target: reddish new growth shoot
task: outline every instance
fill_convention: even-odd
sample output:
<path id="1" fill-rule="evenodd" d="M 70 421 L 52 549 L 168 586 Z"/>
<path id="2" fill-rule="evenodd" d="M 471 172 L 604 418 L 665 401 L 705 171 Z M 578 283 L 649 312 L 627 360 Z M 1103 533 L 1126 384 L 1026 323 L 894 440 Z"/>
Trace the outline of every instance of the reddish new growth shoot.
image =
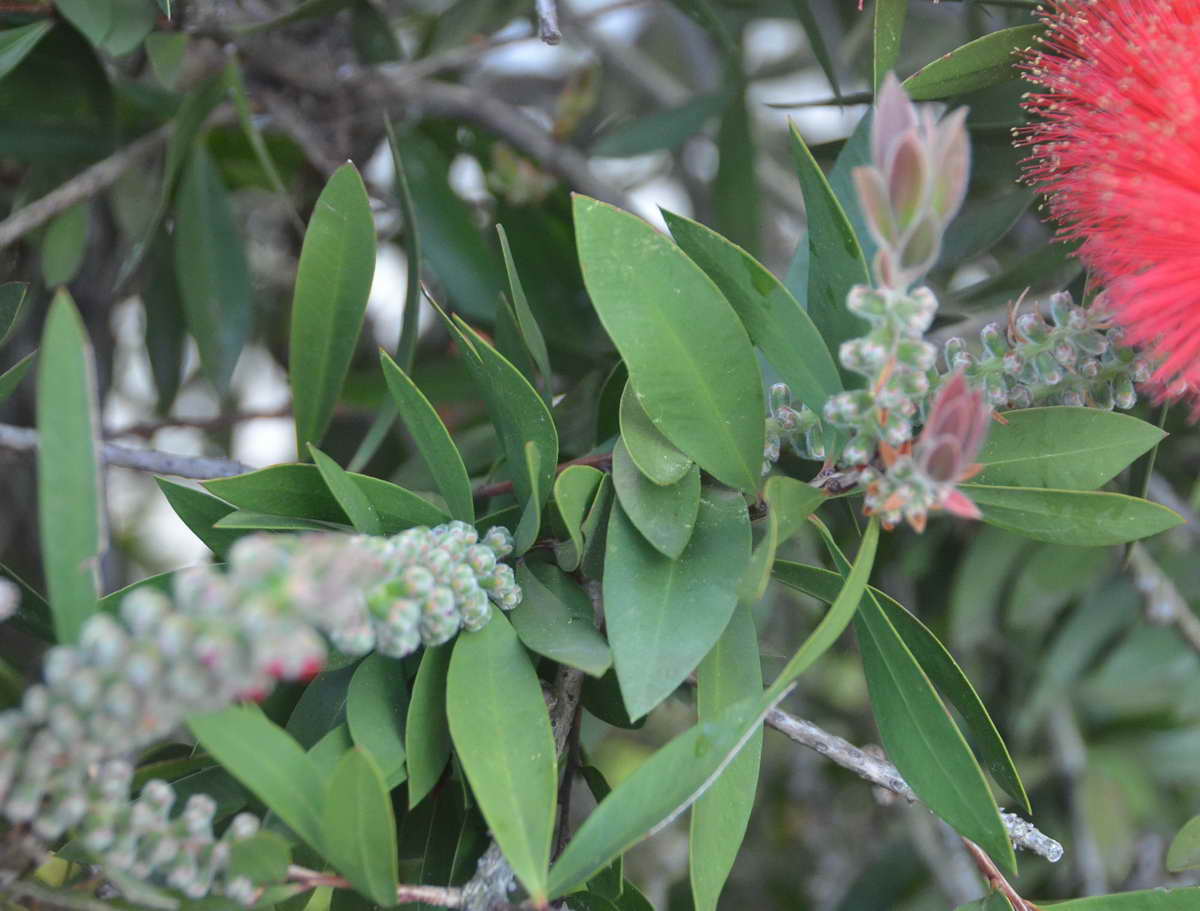
<path id="1" fill-rule="evenodd" d="M 1050 0 L 1042 16 L 1048 28 L 1040 48 L 1028 51 L 1021 64 L 1027 78 L 1045 89 L 1026 96 L 1025 107 L 1039 119 L 1019 132 L 1019 142 L 1033 149 L 1026 163 L 1026 178 L 1045 194 L 1063 239 L 1082 239 L 1079 256 L 1106 287 L 1107 306 L 1129 342 L 1140 346 L 1159 364 L 1153 378 L 1164 396 L 1189 398 L 1195 417 L 1200 417 L 1200 65 L 1200 2 L 1196 0 Z"/>

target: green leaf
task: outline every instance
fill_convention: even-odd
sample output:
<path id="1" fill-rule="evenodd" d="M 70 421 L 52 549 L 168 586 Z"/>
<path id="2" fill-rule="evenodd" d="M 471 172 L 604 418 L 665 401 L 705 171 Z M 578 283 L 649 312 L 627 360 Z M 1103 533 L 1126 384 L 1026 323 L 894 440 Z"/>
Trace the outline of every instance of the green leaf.
<path id="1" fill-rule="evenodd" d="M 200 743 L 223 767 L 256 796 L 314 850 L 323 852 L 322 821 L 324 783 L 312 761 L 293 738 L 266 718 L 258 707 L 236 706 L 221 711 L 189 718 L 188 725 Z"/>
<path id="2" fill-rule="evenodd" d="M 221 395 L 227 393 L 229 381 L 250 329 L 252 301 L 249 270 L 243 245 L 236 228 L 230 203 L 220 177 L 207 151 L 201 144 L 193 151 L 178 192 L 175 243 L 176 276 L 189 328 L 196 340 L 205 373 Z"/>
<path id="3" fill-rule="evenodd" d="M 403 737 L 408 704 L 408 690 L 401 662 L 376 653 L 368 656 L 358 665 L 350 682 L 346 706 L 347 722 L 355 744 L 367 750 L 378 765 L 389 790 L 404 780 L 406 752 Z"/>
<path id="4" fill-rule="evenodd" d="M 40 435 L 37 457 L 37 485 L 40 539 L 48 591 L 58 642 L 65 644 L 75 643 L 86 620 L 96 611 L 98 588 L 98 565 L 105 537 L 105 521 L 100 493 L 99 460 L 99 417 L 93 356 L 83 323 L 68 292 L 60 290 L 55 296 L 44 326 L 38 368 L 37 425 Z"/>
<path id="5" fill-rule="evenodd" d="M 1030 808 L 1028 797 L 1006 746 L 972 684 L 947 650 L 928 628 L 894 599 L 872 586 L 868 591 L 929 677 L 964 719 L 984 762 L 995 780 L 1029 812 Z M 828 603 L 835 600 L 843 579 L 838 573 L 815 566 L 780 561 L 775 564 L 777 578 L 789 586 Z"/>
<path id="6" fill-rule="evenodd" d="M 989 199 L 980 201 L 968 201 L 963 210 L 950 225 L 943 238 L 943 248 L 937 263 L 942 269 L 959 265 L 989 250 L 1006 235 L 1031 206 L 1036 194 L 1030 189 L 1014 189 Z"/>
<path id="7" fill-rule="evenodd" d="M 511 472 L 517 502 L 527 508 L 532 498 L 540 511 L 553 485 L 558 455 L 558 436 L 551 414 L 545 403 L 521 373 L 506 359 L 465 323 L 456 317 L 446 324 L 462 345 L 465 363 L 486 403 Z M 526 443 L 533 443 L 538 453 L 537 478 L 531 474 L 525 450 Z"/>
<path id="8" fill-rule="evenodd" d="M 805 201 L 808 226 L 808 244 L 811 266 L 808 270 L 806 305 L 808 312 L 824 339 L 828 351 L 837 351 L 844 341 L 864 334 L 868 325 L 845 308 L 846 295 L 853 286 L 870 283 L 862 248 L 850 220 L 812 154 L 793 124 L 790 132 L 793 155 Z M 843 383 L 861 385 L 860 379 L 842 372 Z"/>
<path id="9" fill-rule="evenodd" d="M 673 237 L 688 256 L 707 273 L 736 311 L 750 337 L 801 400 L 819 414 L 828 396 L 842 390 L 838 370 L 820 333 L 808 315 L 783 284 L 746 251 L 695 221 L 664 211 L 663 216 Z"/>
<path id="10" fill-rule="evenodd" d="M 330 861 L 361 893 L 383 907 L 395 905 L 398 874 L 395 818 L 383 775 L 369 752 L 359 747 L 346 752 L 335 769 L 326 792 L 322 831 Z"/>
<path id="11" fill-rule="evenodd" d="M 726 92 L 716 92 L 697 96 L 676 107 L 664 109 L 620 124 L 600 137 L 590 150 L 592 156 L 618 158 L 631 157 L 665 149 L 674 149 L 701 130 L 708 121 L 722 111 L 728 103 Z"/>
<path id="12" fill-rule="evenodd" d="M 352 0 L 302 0 L 293 9 L 270 20 L 253 23 L 240 27 L 237 31 L 244 35 L 250 35 L 298 22 L 329 15 L 349 5 Z"/>
<path id="13" fill-rule="evenodd" d="M 810 47 L 830 85 L 835 97 L 840 101 L 841 93 L 837 71 L 832 59 L 827 43 L 811 7 L 811 0 L 792 0 L 792 7 L 803 28 Z"/>
<path id="14" fill-rule="evenodd" d="M 615 497 L 610 476 L 606 474 L 602 480 L 586 517 L 581 527 L 584 541 L 584 550 L 580 566 L 580 570 L 586 578 L 597 579 L 602 577 L 610 515 L 613 509 Z"/>
<path id="15" fill-rule="evenodd" d="M 0 403 L 7 399 L 16 389 L 32 364 L 37 352 L 30 353 L 0 375 Z"/>
<path id="16" fill-rule="evenodd" d="M 112 23 L 104 37 L 103 49 L 113 56 L 123 56 L 137 49 L 153 28 L 156 15 L 148 0 L 108 0 L 112 6 Z"/>
<path id="17" fill-rule="evenodd" d="M 7 578 L 19 587 L 20 598 L 15 615 L 8 622 L 39 639 L 48 642 L 54 641 L 52 612 L 49 605 L 38 591 L 31 586 L 8 566 L 0 562 L 0 577 Z"/>
<path id="18" fill-rule="evenodd" d="M 965 484 L 959 488 L 980 507 L 985 522 L 1036 540 L 1079 546 L 1100 546 L 1124 543 L 1153 535 L 1184 522 L 1177 513 L 1162 505 L 1116 493 Z"/>
<path id="19" fill-rule="evenodd" d="M 470 480 L 460 453 L 436 410 L 410 377 L 382 350 L 380 356 L 384 377 L 393 400 L 424 461 L 447 504 L 452 517 L 470 523 L 474 522 L 475 514 Z"/>
<path id="20" fill-rule="evenodd" d="M 304 531 L 351 531 L 349 526 L 317 520 L 286 516 L 280 516 L 244 510 L 235 510 L 214 523 L 214 528 L 225 530 L 235 529 L 295 532 Z"/>
<path id="21" fill-rule="evenodd" d="M 378 535 L 382 533 L 379 515 L 365 493 L 355 484 L 350 475 L 331 458 L 309 443 L 308 450 L 311 457 L 327 487 L 342 509 L 350 519 L 355 530 L 363 534 Z"/>
<path id="22" fill-rule="evenodd" d="M 355 662 L 331 668 L 332 660 L 325 669 L 306 685 L 287 718 L 285 730 L 304 750 L 311 750 L 333 729 L 344 724 L 350 683 L 356 670 Z"/>
<path id="23" fill-rule="evenodd" d="M 752 493 L 758 489 L 764 441 L 763 398 L 759 372 L 750 341 L 731 307 L 708 277 L 681 250 L 640 219 L 604 203 L 578 195 L 574 199 L 576 238 L 584 280 L 598 315 L 626 363 L 641 406 L 664 435 L 720 481 Z"/>
<path id="24" fill-rule="evenodd" d="M 647 759 L 603 800 L 582 824 L 551 869 L 548 894 L 556 898 L 580 886 L 639 841 L 660 831 L 701 796 L 761 726 L 763 717 L 784 693 L 767 694 L 736 702 L 710 720 L 703 721 L 683 732 Z"/>
<path id="25" fill-rule="evenodd" d="M 1128 415 L 1091 408 L 1061 406 L 1024 409 L 1002 413 L 1005 424 L 993 422 L 977 461 L 984 466 L 983 472 L 972 480 L 976 484 L 1056 488 L 1070 490 L 1093 490 L 1104 484 L 1166 436 L 1160 428 Z"/>
<path id="26" fill-rule="evenodd" d="M 147 255 L 147 263 L 140 294 L 145 315 L 145 346 L 158 395 L 157 408 L 161 414 L 168 414 L 178 393 L 182 378 L 186 337 L 185 315 L 175 268 L 175 259 L 171 236 L 161 229 Z"/>
<path id="27" fill-rule="evenodd" d="M 213 529 L 215 523 L 236 510 L 227 503 L 198 489 L 162 478 L 155 478 L 158 487 L 181 521 L 222 561 L 226 558 L 228 550 L 242 534 L 231 531 Z"/>
<path id="28" fill-rule="evenodd" d="M 876 555 L 879 533 L 879 522 L 873 517 L 867 527 L 860 544 L 858 553 L 841 589 L 830 608 L 815 629 L 805 640 L 769 688 L 767 693 L 782 694 L 790 684 L 834 643 L 855 615 L 867 586 Z M 786 583 L 786 565 L 777 560 L 773 573 Z M 830 534 L 823 524 L 814 517 L 809 519 L 828 540 Z"/>
<path id="29" fill-rule="evenodd" d="M 303 453 L 308 442 L 319 443 L 331 418 L 360 333 L 375 268 L 375 230 L 370 205 L 362 179 L 354 165 L 348 162 L 333 174 L 317 200 L 305 234 L 298 267 L 293 300 L 289 354 L 289 373 L 293 396 L 298 452 Z"/>
<path id="30" fill-rule="evenodd" d="M 285 186 L 274 161 L 254 117 L 241 68 L 236 57 L 230 56 L 223 74 L 223 78 L 238 114 L 239 122 L 244 135 L 254 154 L 255 159 L 273 190 L 282 198 L 293 221 L 299 230 L 304 231 L 304 225 Z"/>
<path id="31" fill-rule="evenodd" d="M 1159 889 L 1122 893 L 1050 903 L 1040 903 L 1040 907 L 1053 911 L 1192 911 L 1200 900 L 1200 887 L 1172 889 Z"/>
<path id="32" fill-rule="evenodd" d="M 397 61 L 403 58 L 403 53 L 389 20 L 368 0 L 356 0 L 352 10 L 351 30 L 352 40 L 359 62 L 365 64 L 376 64 Z"/>
<path id="33" fill-rule="evenodd" d="M 769 478 L 764 486 L 763 497 L 768 509 L 766 530 L 762 538 L 754 548 L 750 564 L 739 586 L 739 598 L 753 604 L 763 597 L 769 582 L 778 547 L 792 537 L 803 525 L 808 516 L 815 512 L 825 500 L 825 495 L 820 489 L 788 477 L 777 475 Z"/>
<path id="34" fill-rule="evenodd" d="M 1027 539 L 996 528 L 984 527 L 967 543 L 965 552 L 958 562 L 950 594 L 950 640 L 955 649 L 966 652 L 985 646 L 998 631 L 996 615 L 1005 584 L 1022 552 L 1031 547 Z"/>
<path id="35" fill-rule="evenodd" d="M 924 66 L 904 81 L 903 86 L 913 101 L 933 100 L 980 90 L 1014 78 L 1018 75 L 1014 65 L 1016 51 L 1030 47 L 1044 30 L 1042 24 L 1029 24 L 998 30 L 971 41 Z"/>
<path id="36" fill-rule="evenodd" d="M 1082 265 L 1076 255 L 1078 244 L 1074 242 L 1046 244 L 1037 248 L 1008 265 L 1002 272 L 969 286 L 954 294 L 950 302 L 964 310 L 977 312 L 992 307 L 1006 304 L 1023 293 L 1034 295 L 1067 286 L 1082 270 Z"/>
<path id="37" fill-rule="evenodd" d="M 760 220 L 759 187 L 757 176 L 754 131 L 744 84 L 735 91 L 731 91 L 720 121 L 717 137 L 718 155 L 718 168 L 713 182 L 712 203 L 716 224 L 722 233 L 742 248 L 753 252 L 759 249 Z"/>
<path id="38" fill-rule="evenodd" d="M 165 16 L 170 20 L 172 16 L 172 7 L 173 5 L 172 0 L 157 0 L 159 6 Z"/>
<path id="39" fill-rule="evenodd" d="M 1200 868 L 1200 816 L 1196 816 L 1183 826 L 1173 839 L 1168 851 L 1166 861 L 1166 868 L 1171 872 L 1176 873 L 1186 870 Z"/>
<path id="40" fill-rule="evenodd" d="M 53 20 L 45 19 L 22 26 L 0 31 L 0 78 L 2 78 L 20 63 L 54 25 Z"/>
<path id="41" fill-rule="evenodd" d="M 69 208 L 55 217 L 48 225 L 41 240 L 40 254 L 43 280 L 48 288 L 66 284 L 73 279 L 82 264 L 87 241 L 90 218 L 90 203 L 83 202 Z"/>
<path id="42" fill-rule="evenodd" d="M 1008 900 L 1000 892 L 992 892 L 986 897 L 959 907 L 954 911 L 1013 911 L 1012 907 Z"/>
<path id="43" fill-rule="evenodd" d="M 625 515 L 652 546 L 668 560 L 678 560 L 691 538 L 696 523 L 700 501 L 700 472 L 694 463 L 689 471 L 677 482 L 668 486 L 656 485 L 644 476 L 633 462 L 622 440 L 618 439 L 613 451 L 612 475 L 614 488 Z"/>
<path id="44" fill-rule="evenodd" d="M 267 830 L 262 830 L 247 838 L 232 841 L 229 858 L 228 877 L 245 876 L 257 885 L 271 885 L 283 882 L 287 876 L 287 868 L 291 861 L 291 846 L 280 834 Z"/>
<path id="45" fill-rule="evenodd" d="M 531 490 L 529 497 L 522 509 L 520 519 L 514 534 L 514 553 L 518 556 L 525 554 L 535 543 L 541 527 L 541 504 L 545 499 L 541 492 L 540 459 L 537 445 L 532 441 L 527 441 L 523 446 L 524 463 L 526 468 L 525 477 L 529 479 Z"/>
<path id="46" fill-rule="evenodd" d="M 692 808 L 689 843 L 689 867 L 693 898 L 697 911 L 715 911 L 720 893 L 736 858 L 748 825 L 757 790 L 763 733 L 757 728 L 742 749 Z M 698 668 L 697 711 L 701 722 L 718 717 L 722 711 L 740 701 L 761 696 L 763 686 L 758 641 L 752 612 L 746 604 L 737 607 L 721 637 Z"/>
<path id="47" fill-rule="evenodd" d="M 584 549 L 582 526 L 588 510 L 605 478 L 604 473 L 592 467 L 583 465 L 572 465 L 559 474 L 554 483 L 554 500 L 570 542 L 556 547 L 555 554 L 560 566 L 567 572 L 574 572 L 579 566 Z"/>
<path id="48" fill-rule="evenodd" d="M 594 614 L 588 595 L 567 576 L 548 564 L 520 563 L 515 574 L 523 593 L 522 602 L 510 615 L 511 622 L 523 644 L 532 651 L 560 663 L 579 668 L 594 677 L 601 677 L 612 665 L 612 657 L 608 644 L 596 628 Z"/>
<path id="49" fill-rule="evenodd" d="M 641 473 L 656 484 L 665 486 L 677 483 L 688 473 L 694 463 L 662 434 L 643 409 L 631 383 L 626 382 L 620 399 L 619 414 L 620 434 L 630 457 Z"/>
<path id="50" fill-rule="evenodd" d="M 556 813 L 557 765 L 551 725 L 537 675 L 508 619 L 498 611 L 483 629 L 458 635 L 448 673 L 446 705 L 452 739 L 473 794 L 498 844 L 534 903 L 545 903 L 547 896 L 547 874 Z"/>
<path id="51" fill-rule="evenodd" d="M 4 344 L 18 325 L 28 290 L 28 284 L 21 282 L 7 282 L 0 285 L 0 345 Z"/>
<path id="52" fill-rule="evenodd" d="M 873 39 L 873 86 L 877 92 L 886 74 L 895 69 L 899 58 L 901 39 L 907 14 L 908 0 L 875 0 Z"/>
<path id="53" fill-rule="evenodd" d="M 179 77 L 190 39 L 189 35 L 183 32 L 157 32 L 147 36 L 145 40 L 145 49 L 155 75 L 163 86 L 169 89 L 173 89 Z"/>
<path id="54" fill-rule="evenodd" d="M 450 753 L 450 736 L 446 712 L 446 684 L 452 649 L 451 643 L 436 647 L 428 647 L 424 650 L 412 690 L 404 737 L 407 752 L 409 808 L 415 807 L 429 792 L 440 778 Z"/>
<path id="55" fill-rule="evenodd" d="M 551 400 L 552 375 L 548 353 L 543 335 L 531 310 L 517 271 L 503 226 L 498 223 L 496 227 L 499 238 L 504 262 L 511 290 L 511 304 L 521 338 L 533 359 L 541 378 L 543 397 L 549 407 Z"/>
<path id="56" fill-rule="evenodd" d="M 736 492 L 712 488 L 702 493 L 695 529 L 687 547 L 677 561 L 668 559 L 652 548 L 638 532 L 622 508 L 615 508 L 609 526 L 603 583 L 607 629 L 623 697 L 631 719 L 640 718 L 671 694 L 709 651 L 729 621 L 737 600 L 736 587 L 750 557 L 750 532 L 744 499 Z"/>
<path id="57" fill-rule="evenodd" d="M 86 37 L 93 46 L 100 47 L 113 24 L 114 12 L 114 0 L 56 0 L 55 9 Z"/>

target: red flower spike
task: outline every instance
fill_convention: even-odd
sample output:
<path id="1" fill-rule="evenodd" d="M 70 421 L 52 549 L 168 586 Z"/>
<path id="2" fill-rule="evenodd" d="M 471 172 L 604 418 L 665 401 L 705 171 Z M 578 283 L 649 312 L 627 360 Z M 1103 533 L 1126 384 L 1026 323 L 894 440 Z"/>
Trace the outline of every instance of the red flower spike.
<path id="1" fill-rule="evenodd" d="M 1127 342 L 1138 345 L 1159 364 L 1153 378 L 1160 397 L 1180 395 L 1190 400 L 1194 419 L 1200 418 L 1200 65 L 1200 3 L 1195 0 L 1049 0 L 1042 16 L 1048 29 L 1041 47 L 1027 52 L 1022 63 L 1027 79 L 1046 89 L 1026 97 L 1025 108 L 1041 119 L 1020 132 L 1018 142 L 1033 149 L 1025 164 L 1025 178 L 1047 196 L 1051 212 L 1060 223 L 1060 239 L 1083 239 L 1078 255 L 1107 288 L 1108 305 Z"/>

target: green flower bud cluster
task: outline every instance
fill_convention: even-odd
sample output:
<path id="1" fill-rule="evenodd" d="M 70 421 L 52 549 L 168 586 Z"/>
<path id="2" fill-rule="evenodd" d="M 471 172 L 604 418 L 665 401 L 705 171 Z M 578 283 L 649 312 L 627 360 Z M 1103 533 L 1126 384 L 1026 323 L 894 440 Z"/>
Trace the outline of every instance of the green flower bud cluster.
<path id="1" fill-rule="evenodd" d="M 50 842 L 75 829 L 103 864 L 141 879 L 156 878 L 194 898 L 214 888 L 246 897 L 246 883 L 223 881 L 230 839 L 252 834 L 250 822 L 237 823 L 221 841 L 211 836 L 212 801 L 194 796 L 178 817 L 169 817 L 175 794 L 161 783 L 146 786 L 137 800 L 129 801 L 130 756 L 169 733 L 191 715 L 218 710 L 238 699 L 262 699 L 279 679 L 310 679 L 325 664 L 326 648 L 321 632 L 341 651 L 359 655 L 374 649 L 395 658 L 449 639 L 461 628 L 478 629 L 489 621 L 493 603 L 508 611 L 522 600 L 511 567 L 498 561 L 514 549 L 509 531 L 495 527 L 480 539 L 472 526 L 455 521 L 435 528 L 413 528 L 389 538 L 325 534 L 290 536 L 261 534 L 241 538 L 231 549 L 227 574 L 205 566 L 176 574 L 171 595 L 145 585 L 124 596 L 117 614 L 97 613 L 83 626 L 78 644 L 55 646 L 45 656 L 42 682 L 26 689 L 21 706 L 0 713 L 0 816 L 15 824 L 30 824 L 35 835 Z"/>
<path id="2" fill-rule="evenodd" d="M 851 435 L 841 454 L 841 463 L 853 465 L 868 463 L 881 440 L 897 448 L 913 438 L 913 421 L 930 390 L 929 374 L 936 361 L 936 348 L 923 339 L 939 306 L 933 292 L 923 287 L 910 292 L 855 286 L 847 297 L 847 309 L 871 323 L 871 330 L 864 336 L 848 340 L 841 345 L 838 358 L 844 367 L 867 378 L 867 387 L 833 395 L 825 403 L 824 416 L 831 424 L 851 430 Z"/>
<path id="3" fill-rule="evenodd" d="M 817 415 L 804 405 L 798 410 L 792 408 L 790 387 L 784 383 L 778 383 L 771 386 L 769 394 L 770 413 L 766 420 L 766 440 L 764 449 L 763 476 L 768 474 L 781 455 L 782 444 L 786 443 L 802 458 L 821 460 L 825 454 L 820 421 Z"/>
<path id="4" fill-rule="evenodd" d="M 1138 401 L 1134 385 L 1149 380 L 1153 365 L 1131 348 L 1120 346 L 1121 332 L 1116 328 L 1109 328 L 1101 309 L 1076 306 L 1068 292 L 1059 292 L 1049 299 L 1050 320 L 1036 309 L 1011 318 L 1007 330 L 993 322 L 980 331 L 981 352 L 978 356 L 968 351 L 964 339 L 951 337 L 945 344 L 943 355 L 947 371 L 962 370 L 974 385 L 982 389 L 993 407 L 1014 409 L 1042 405 L 1065 405 L 1129 409 Z"/>

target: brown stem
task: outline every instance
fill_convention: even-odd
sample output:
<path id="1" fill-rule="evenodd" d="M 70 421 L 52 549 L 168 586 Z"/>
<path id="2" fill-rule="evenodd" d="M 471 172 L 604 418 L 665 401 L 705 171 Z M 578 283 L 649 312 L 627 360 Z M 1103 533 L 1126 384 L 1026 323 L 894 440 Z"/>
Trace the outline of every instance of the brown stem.
<path id="1" fill-rule="evenodd" d="M 577 465 L 600 467 L 608 466 L 612 459 L 612 453 L 602 453 L 583 457 L 562 463 L 556 466 L 556 474 L 560 473 L 569 467 Z M 504 481 L 479 486 L 473 492 L 473 498 L 480 499 L 511 492 L 513 488 L 513 481 Z"/>
<path id="2" fill-rule="evenodd" d="M 968 839 L 962 839 L 972 859 L 990 887 L 1004 895 L 1015 911 L 1040 911 L 1037 905 L 1023 899 L 1006 879 L 989 856 L 977 845 Z"/>
<path id="3" fill-rule="evenodd" d="M 421 885 L 397 884 L 396 889 L 397 903 L 421 902 L 446 908 L 462 908 L 462 893 L 461 889 Z M 354 888 L 347 880 L 340 876 L 328 874 L 293 865 L 288 868 L 287 881 L 311 888 L 326 886 L 337 888 Z"/>

